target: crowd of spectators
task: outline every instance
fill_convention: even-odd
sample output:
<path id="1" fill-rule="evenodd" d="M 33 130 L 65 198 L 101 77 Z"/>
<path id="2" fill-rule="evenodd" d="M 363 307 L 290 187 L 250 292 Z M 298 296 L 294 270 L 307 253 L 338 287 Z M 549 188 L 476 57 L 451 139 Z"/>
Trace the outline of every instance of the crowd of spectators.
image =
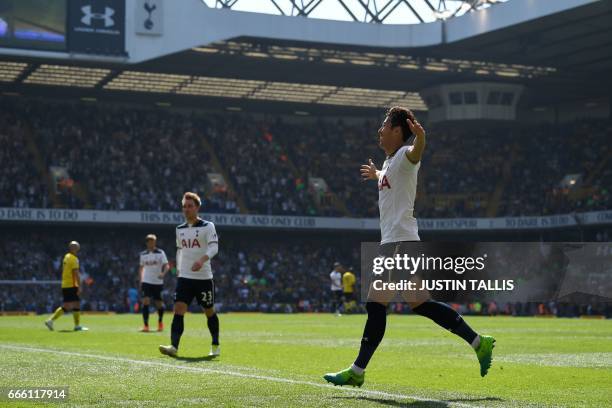
<path id="1" fill-rule="evenodd" d="M 0 284 L 0 310 L 25 310 L 48 313 L 62 301 L 58 283 L 48 283 L 44 281 L 59 281 L 61 274 L 61 260 L 66 251 L 67 240 L 78 239 L 82 248 L 78 255 L 80 260 L 83 309 L 124 312 L 131 310 L 130 293 L 140 288 L 137 274 L 139 255 L 144 247 L 144 232 L 130 230 L 98 229 L 94 232 L 86 229 L 49 229 L 37 230 L 29 228 L 25 230 L 12 230 L 0 233 L 0 281 L 9 280 L 14 284 Z M 265 242 L 238 233 L 223 241 L 222 249 L 212 262 L 215 278 L 216 293 L 222 310 L 261 311 L 329 311 L 331 301 L 329 275 L 335 261 L 342 261 L 347 267 L 359 264 L 359 242 L 347 240 L 340 244 L 331 238 L 313 241 L 269 237 Z M 166 251 L 171 264 L 171 273 L 166 279 L 163 295 L 166 305 L 171 307 L 176 278 L 174 240 L 172 236 L 161 233 L 158 246 Z"/>
<path id="2" fill-rule="evenodd" d="M 132 312 L 137 310 L 138 294 L 140 290 L 137 273 L 139 256 L 144 247 L 144 236 L 150 231 L 139 228 L 57 228 L 11 227 L 0 232 L 0 311 L 26 310 L 41 313 L 51 313 L 61 302 L 60 281 L 62 256 L 66 253 L 67 242 L 76 238 L 82 246 L 79 254 L 81 273 L 82 310 Z M 323 234 L 314 239 L 302 236 L 220 231 L 221 251 L 212 261 L 215 280 L 217 307 L 222 311 L 251 311 L 288 313 L 299 312 L 332 312 L 334 299 L 330 292 L 330 273 L 335 262 L 340 262 L 358 277 L 356 291 L 360 294 L 360 239 L 343 237 L 340 241 L 335 234 Z M 472 309 L 478 303 L 484 306 L 466 312 L 520 315 L 539 313 L 537 303 L 527 304 L 523 295 L 521 302 L 512 301 L 512 297 L 496 299 L 474 298 L 457 299 L 457 307 Z M 554 293 L 563 282 L 558 276 L 558 264 L 544 263 L 543 269 L 534 270 L 527 256 L 502 258 L 503 262 L 513 262 L 511 279 L 529 281 L 528 289 L 533 286 L 531 280 L 549 276 L 546 286 Z M 158 245 L 167 252 L 172 271 L 167 277 L 162 295 L 167 308 L 171 310 L 176 279 L 174 237 L 166 231 L 156 231 L 159 237 Z M 612 291 L 612 280 L 598 272 L 588 275 L 589 287 L 602 291 Z M 608 239 L 610 231 L 600 230 L 585 239 Z M 394 305 L 395 312 L 404 313 L 409 309 Z M 569 313 L 567 306 L 559 306 L 559 313 Z M 553 303 L 546 302 L 546 310 L 550 311 Z M 507 247 L 500 247 L 498 251 L 506 251 Z M 199 310 L 194 303 L 191 310 Z M 473 240 L 482 239 L 474 235 Z"/>
<path id="3" fill-rule="evenodd" d="M 34 157 L 28 148 L 27 133 L 23 121 L 10 110 L 2 108 L 0 112 L 0 165 L 2 176 L 0 180 L 0 206 L 24 208 L 22 207 L 47 207 L 49 203 L 46 184 L 34 165 Z"/>
<path id="4" fill-rule="evenodd" d="M 378 147 L 376 131 L 380 124 L 373 120 L 331 120 L 317 119 L 298 122 L 278 117 L 256 117 L 246 114 L 190 113 L 80 103 L 75 104 L 12 98 L 0 100 L 1 113 L 0 154 L 4 176 L 0 182 L 0 205 L 20 207 L 48 207 L 55 204 L 75 208 L 88 207 L 109 210 L 127 210 L 176 211 L 178 198 L 188 189 L 207 197 L 206 210 L 210 212 L 238 212 L 245 209 L 254 214 L 374 217 L 378 215 L 376 185 L 361 181 L 358 166 L 371 158 L 380 167 L 385 157 Z M 612 208 L 610 191 L 612 168 L 602 160 L 610 154 L 611 122 L 603 120 L 582 120 L 567 124 L 530 126 L 528 132 L 516 127 L 479 129 L 435 126 L 428 129 L 427 149 L 422 164 L 415 213 L 416 217 L 437 218 L 486 216 L 495 191 L 502 186 L 497 216 L 542 215 Z M 32 152 L 27 147 L 27 136 L 36 144 L 44 166 L 65 168 L 71 180 L 59 186 L 59 203 L 51 201 L 43 177 L 33 164 Z M 229 188 L 216 188 L 208 183 L 207 172 L 226 175 Z M 324 198 L 309 185 L 312 178 L 323 178 L 331 191 Z M 559 182 L 568 174 L 581 175 L 576 189 L 562 187 Z"/>
<path id="5" fill-rule="evenodd" d="M 270 131 L 279 137 L 286 148 L 294 164 L 302 173 L 302 177 L 307 180 L 312 177 L 323 178 L 336 197 L 352 216 L 365 217 L 377 217 L 378 213 L 376 187 L 375 183 L 364 183 L 361 179 L 359 172 L 359 166 L 371 158 L 381 167 L 384 155 L 378 146 L 378 140 L 376 132 L 377 126 L 373 121 L 364 121 L 349 124 L 342 121 L 333 122 L 320 120 L 315 123 L 288 123 L 278 119 L 270 125 Z"/>
<path id="6" fill-rule="evenodd" d="M 39 312 L 45 312 L 61 303 L 60 283 L 42 283 L 46 281 L 60 281 L 63 255 L 67 252 L 62 232 L 50 233 L 42 229 L 28 229 L 27 232 L 13 230 L 2 233 L 0 240 L 0 252 L 1 260 L 0 280 L 23 281 L 27 282 L 8 285 L 0 285 L 0 308 L 7 310 L 33 310 Z M 139 248 L 136 242 L 129 242 L 121 232 L 101 231 L 93 235 L 83 231 L 74 235 L 78 239 L 83 238 L 83 251 L 79 256 L 80 260 L 83 298 L 87 299 L 84 306 L 90 310 L 112 310 L 123 311 L 127 290 L 134 285 L 136 273 L 134 267 L 138 263 L 130 262 Z"/>
<path id="7" fill-rule="evenodd" d="M 243 197 L 250 212 L 258 214 L 297 215 L 321 215 L 308 191 L 305 180 L 300 177 L 298 170 L 292 167 L 284 147 L 279 143 L 276 136 L 266 129 L 265 122 L 246 117 L 235 115 L 224 117 L 216 115 L 201 120 L 201 126 L 206 128 L 205 132 L 222 164 L 226 170 L 238 194 Z"/>
<path id="8" fill-rule="evenodd" d="M 34 136 L 45 165 L 64 168 L 76 185 L 84 186 L 88 200 L 93 208 L 109 210 L 131 210 L 174 211 L 178 208 L 177 199 L 186 190 L 198 191 L 208 198 L 209 208 L 216 212 L 238 212 L 236 200 L 230 191 L 217 189 L 207 184 L 207 173 L 213 172 L 209 153 L 202 145 L 203 136 L 189 117 L 158 111 L 100 107 L 93 105 L 57 104 L 35 101 L 21 102 L 7 106 Z M 66 206 L 80 208 L 85 204 L 84 199 L 75 199 L 68 189 L 59 188 L 66 195 L 60 198 Z M 16 146 L 9 154 L 18 152 L 20 146 Z M 2 100 L 3 109 L 7 102 Z"/>
<path id="9" fill-rule="evenodd" d="M 612 137 L 612 122 L 597 120 L 581 120 L 559 126 L 543 125 L 531 128 L 528 134 L 523 134 L 515 139 L 517 153 L 512 163 L 512 175 L 506 187 L 504 197 L 499 213 L 507 216 L 542 215 L 612 209 L 612 197 L 609 190 L 612 185 L 612 168 L 609 159 L 606 166 L 603 160 L 611 154 L 610 141 Z M 577 187 L 586 187 L 581 195 L 573 198 L 571 190 L 560 185 L 565 175 L 578 175 Z M 588 178 L 595 171 L 594 177 Z M 604 168 L 597 168 L 603 164 Z"/>

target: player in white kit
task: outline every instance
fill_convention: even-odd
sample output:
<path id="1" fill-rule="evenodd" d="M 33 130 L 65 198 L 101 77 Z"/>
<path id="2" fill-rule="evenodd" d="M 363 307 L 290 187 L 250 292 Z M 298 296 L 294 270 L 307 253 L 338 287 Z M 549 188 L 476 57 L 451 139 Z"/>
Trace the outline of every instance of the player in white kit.
<path id="1" fill-rule="evenodd" d="M 342 304 L 342 298 L 343 294 L 342 287 L 342 265 L 338 262 L 334 262 L 334 268 L 330 274 L 330 287 L 332 294 L 332 312 L 339 316 L 341 315 L 340 308 Z"/>
<path id="2" fill-rule="evenodd" d="M 372 160 L 360 167 L 363 180 L 374 180 L 378 181 L 381 236 L 380 254 L 388 257 L 400 251 L 402 242 L 419 241 L 417 222 L 413 214 L 417 187 L 417 178 L 425 145 L 426 133 L 411 111 L 401 107 L 394 107 L 388 110 L 382 126 L 378 129 L 379 145 L 387 153 L 382 169 L 378 170 Z M 364 330 L 358 357 L 350 367 L 339 372 L 326 374 L 323 378 L 334 385 L 349 385 L 361 387 L 364 382 L 366 366 L 383 338 L 386 326 L 386 308 L 392 298 L 388 292 L 376 293 L 371 287 L 366 305 L 368 316 Z M 456 311 L 446 304 L 432 300 L 428 297 L 423 298 L 421 293 L 421 297 L 408 302 L 413 312 L 428 318 L 467 341 L 475 349 L 480 365 L 480 373 L 482 377 L 487 373 L 492 361 L 492 351 L 495 340 L 491 336 L 477 335 Z M 407 145 L 408 139 L 414 135 L 413 145 Z"/>
<path id="3" fill-rule="evenodd" d="M 158 331 L 163 331 L 163 319 L 164 307 L 161 294 L 163 289 L 164 278 L 169 269 L 169 264 L 165 252 L 156 246 L 157 238 L 154 234 L 148 234 L 145 239 L 147 249 L 140 254 L 139 279 L 140 279 L 142 295 L 142 311 L 144 326 L 141 331 L 145 332 L 149 332 L 149 305 L 152 298 L 158 313 Z"/>
<path id="4" fill-rule="evenodd" d="M 219 333 L 219 320 L 214 307 L 215 300 L 213 277 L 210 260 L 218 253 L 218 239 L 214 224 L 198 217 L 198 212 L 201 205 L 200 197 L 196 193 L 186 192 L 182 200 L 182 209 L 186 222 L 176 227 L 177 263 L 178 278 L 175 295 L 174 315 L 171 328 L 171 345 L 166 346 L 160 345 L 159 349 L 162 354 L 176 357 L 179 346 L 180 339 L 184 330 L 184 315 L 194 298 L 203 309 L 206 315 L 208 327 L 212 338 L 212 345 L 209 356 L 220 356 Z"/>

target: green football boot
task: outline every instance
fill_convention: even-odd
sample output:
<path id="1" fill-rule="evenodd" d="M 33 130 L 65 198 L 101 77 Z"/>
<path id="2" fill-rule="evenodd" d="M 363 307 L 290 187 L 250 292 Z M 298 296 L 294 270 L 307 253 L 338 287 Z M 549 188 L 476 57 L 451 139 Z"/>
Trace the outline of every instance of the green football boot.
<path id="1" fill-rule="evenodd" d="M 480 335 L 480 343 L 477 349 L 475 350 L 480 364 L 480 372 L 482 378 L 487 374 L 490 367 L 491 367 L 493 356 L 492 356 L 495 340 L 492 336 Z"/>
<path id="2" fill-rule="evenodd" d="M 365 377 L 365 371 L 362 375 L 356 374 L 350 367 L 346 369 L 336 373 L 329 373 L 324 375 L 325 380 L 331 383 L 335 386 L 340 385 L 338 386 L 350 385 L 354 387 L 360 387 L 363 385 Z"/>

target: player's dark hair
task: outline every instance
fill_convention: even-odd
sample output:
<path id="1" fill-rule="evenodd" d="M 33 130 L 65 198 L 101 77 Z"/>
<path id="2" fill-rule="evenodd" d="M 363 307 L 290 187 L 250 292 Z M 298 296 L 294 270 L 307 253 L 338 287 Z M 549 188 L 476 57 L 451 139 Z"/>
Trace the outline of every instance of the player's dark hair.
<path id="1" fill-rule="evenodd" d="M 403 141 L 405 142 L 413 135 L 408 125 L 407 118 L 414 122 L 416 118 L 410 109 L 398 106 L 393 106 L 387 111 L 386 115 L 389 119 L 391 127 L 401 126 Z"/>

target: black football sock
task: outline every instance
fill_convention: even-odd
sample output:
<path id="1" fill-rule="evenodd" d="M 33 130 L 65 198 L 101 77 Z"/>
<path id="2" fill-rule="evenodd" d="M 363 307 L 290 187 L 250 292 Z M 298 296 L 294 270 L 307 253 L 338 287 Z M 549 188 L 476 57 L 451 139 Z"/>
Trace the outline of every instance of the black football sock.
<path id="1" fill-rule="evenodd" d="M 164 307 L 163 306 L 158 309 L 158 323 L 162 323 L 164 311 Z"/>
<path id="2" fill-rule="evenodd" d="M 431 300 L 429 300 L 414 308 L 413 311 L 418 314 L 428 318 L 432 320 L 442 327 L 452 332 L 462 338 L 471 345 L 472 345 L 477 335 L 465 321 L 460 314 L 453 309 L 447 304 Z"/>
<path id="3" fill-rule="evenodd" d="M 375 302 L 367 302 L 366 305 L 368 316 L 364 330 L 359 353 L 354 365 L 362 369 L 366 368 L 370 360 L 381 341 L 384 335 L 386 327 L 386 306 Z"/>
<path id="4" fill-rule="evenodd" d="M 184 330 L 184 316 L 175 314 L 172 321 L 171 330 L 171 342 L 174 347 L 178 350 L 180 339 Z"/>
<path id="5" fill-rule="evenodd" d="M 212 337 L 212 344 L 215 345 L 219 345 L 219 320 L 217 315 L 215 312 L 215 314 L 209 317 L 207 317 L 207 322 L 210 333 Z"/>
<path id="6" fill-rule="evenodd" d="M 143 304 L 142 306 L 142 310 L 144 325 L 147 326 L 148 326 L 149 318 L 149 306 Z"/>

